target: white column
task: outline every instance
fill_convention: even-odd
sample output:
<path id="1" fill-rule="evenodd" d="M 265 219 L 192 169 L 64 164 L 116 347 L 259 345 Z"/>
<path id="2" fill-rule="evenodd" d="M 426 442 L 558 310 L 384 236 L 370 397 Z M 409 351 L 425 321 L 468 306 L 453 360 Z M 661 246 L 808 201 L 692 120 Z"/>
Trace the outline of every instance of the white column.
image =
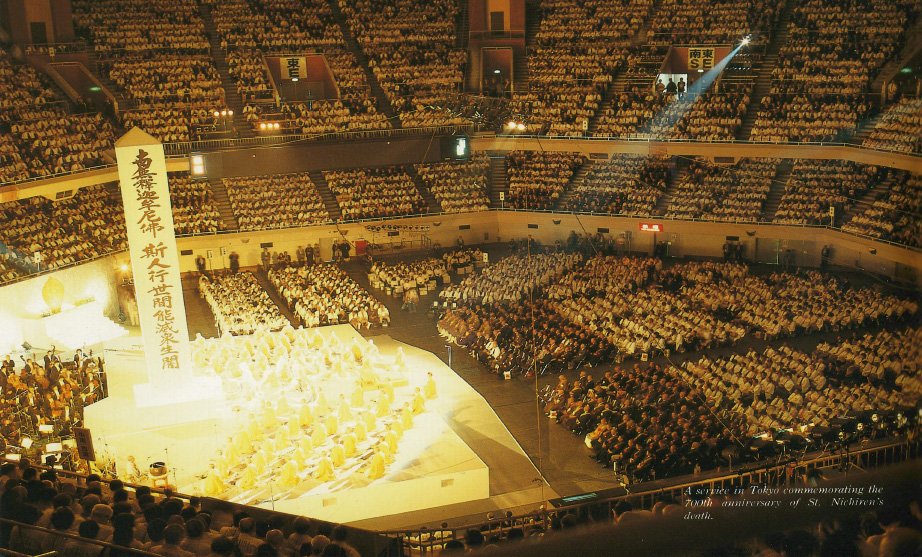
<path id="1" fill-rule="evenodd" d="M 192 372 L 188 333 L 163 146 L 159 141 L 138 128 L 133 128 L 115 143 L 121 191 L 124 205 L 130 257 L 133 269 L 148 375 L 152 388 L 182 389 L 182 382 L 190 380 Z"/>

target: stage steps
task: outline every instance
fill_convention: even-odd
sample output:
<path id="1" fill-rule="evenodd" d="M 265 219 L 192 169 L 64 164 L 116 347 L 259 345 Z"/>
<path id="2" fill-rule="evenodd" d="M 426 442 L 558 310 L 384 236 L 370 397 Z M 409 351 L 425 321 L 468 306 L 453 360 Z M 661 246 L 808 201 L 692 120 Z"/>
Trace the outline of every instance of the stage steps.
<path id="1" fill-rule="evenodd" d="M 401 128 L 401 123 L 390 102 L 389 96 L 385 92 L 370 67 L 368 59 L 352 34 L 349 23 L 339 7 L 337 0 L 328 0 L 334 21 L 339 25 L 345 42 L 349 50 L 354 54 L 359 65 L 364 73 L 372 94 L 376 100 L 376 107 L 378 112 L 385 115 L 393 128 Z"/>
<path id="2" fill-rule="evenodd" d="M 209 184 L 211 188 L 215 201 L 216 206 L 219 212 L 225 227 L 225 231 L 234 232 L 239 230 L 239 225 L 232 209 L 228 193 L 221 179 L 209 179 Z"/>
<path id="3" fill-rule="evenodd" d="M 309 177 L 314 184 L 330 216 L 334 221 L 338 221 L 342 219 L 342 212 L 329 185 L 322 172 L 318 170 L 308 172 Z"/>
<path id="4" fill-rule="evenodd" d="M 199 7 L 199 11 L 204 23 L 204 27 L 210 43 L 210 51 L 213 62 L 221 77 L 222 86 L 225 92 L 225 100 L 228 108 L 234 111 L 233 120 L 233 130 L 226 130 L 222 135 L 249 138 L 257 136 L 255 131 L 246 119 L 244 113 L 244 104 L 235 81 L 231 78 L 225 54 L 221 47 L 219 34 L 211 15 L 211 7 L 203 3 Z"/>
<path id="5" fill-rule="evenodd" d="M 505 201 L 500 201 L 500 192 L 504 193 L 508 191 L 508 183 L 506 175 L 506 169 L 505 156 L 490 155 L 490 203 L 492 208 L 501 208 L 505 206 Z"/>
<path id="6" fill-rule="evenodd" d="M 780 205 L 783 196 L 786 190 L 787 183 L 795 165 L 795 161 L 788 159 L 784 159 L 777 167 L 776 173 L 765 201 L 761 217 L 761 222 L 768 222 L 772 221 Z"/>

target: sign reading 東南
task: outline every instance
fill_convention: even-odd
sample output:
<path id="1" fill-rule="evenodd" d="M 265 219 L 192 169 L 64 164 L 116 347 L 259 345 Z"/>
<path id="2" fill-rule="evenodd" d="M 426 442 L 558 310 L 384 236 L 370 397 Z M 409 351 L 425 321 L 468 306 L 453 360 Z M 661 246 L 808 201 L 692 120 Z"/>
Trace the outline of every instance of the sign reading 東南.
<path id="1" fill-rule="evenodd" d="M 702 69 L 706 70 L 714 68 L 716 48 L 714 47 L 693 47 L 688 49 L 688 66 L 689 70 L 695 70 Z"/>
<path id="2" fill-rule="evenodd" d="M 191 376 L 191 359 L 178 256 L 163 147 L 156 139 L 137 128 L 133 128 L 116 143 L 116 155 L 125 214 L 127 232 L 147 368 L 151 383 L 175 382 L 178 378 Z"/>

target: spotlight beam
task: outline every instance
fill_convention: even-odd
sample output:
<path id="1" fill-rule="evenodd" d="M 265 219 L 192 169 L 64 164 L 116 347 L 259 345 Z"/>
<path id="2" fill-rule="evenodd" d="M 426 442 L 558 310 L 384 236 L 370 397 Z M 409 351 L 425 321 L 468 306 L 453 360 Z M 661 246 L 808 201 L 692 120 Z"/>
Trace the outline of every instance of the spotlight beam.
<path id="1" fill-rule="evenodd" d="M 748 37 L 717 64 L 688 86 L 684 97 L 666 106 L 651 118 L 639 134 L 650 139 L 661 139 L 669 137 L 674 128 L 690 111 L 701 95 L 707 91 L 720 75 L 725 67 L 731 62 L 733 58 L 748 42 Z M 655 137 L 654 131 L 660 130 Z"/>

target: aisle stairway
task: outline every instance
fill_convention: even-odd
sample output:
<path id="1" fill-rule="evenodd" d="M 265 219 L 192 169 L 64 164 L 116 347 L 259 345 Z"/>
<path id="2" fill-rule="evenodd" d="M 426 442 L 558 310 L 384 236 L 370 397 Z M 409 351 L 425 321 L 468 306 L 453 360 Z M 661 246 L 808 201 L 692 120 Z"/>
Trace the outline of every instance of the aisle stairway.
<path id="1" fill-rule="evenodd" d="M 786 0 L 785 6 L 781 14 L 773 35 L 764 55 L 757 73 L 755 85 L 750 96 L 750 102 L 740 127 L 736 134 L 735 138 L 739 140 L 749 139 L 762 104 L 762 99 L 768 95 L 771 89 L 772 73 L 778 62 L 778 55 L 782 47 L 787 43 L 790 36 L 789 24 L 794 10 L 798 4 L 798 0 Z"/>
<path id="2" fill-rule="evenodd" d="M 837 219 L 836 225 L 840 226 L 851 221 L 855 215 L 862 213 L 872 207 L 875 201 L 890 189 L 894 185 L 896 172 L 892 170 L 888 176 L 866 192 L 850 209 Z"/>
<path id="3" fill-rule="evenodd" d="M 428 184 L 422 179 L 414 165 L 405 165 L 406 173 L 412 178 L 417 190 L 418 190 L 424 201 L 427 207 L 426 212 L 431 213 L 442 213 L 441 204 L 437 201 Z"/>
<path id="4" fill-rule="evenodd" d="M 95 52 L 91 49 L 87 49 L 86 53 L 88 57 L 88 69 L 97 79 L 113 96 L 118 104 L 120 114 L 129 109 L 134 108 L 134 104 L 114 82 L 109 79 L 108 72 L 102 71 L 101 65 Z"/>
<path id="5" fill-rule="evenodd" d="M 624 90 L 627 82 L 626 72 L 622 70 L 616 73 L 611 83 L 604 93 L 598 109 L 590 120 L 588 130 L 588 135 L 593 136 L 597 130 L 601 120 L 607 109 L 611 107 L 616 101 Z"/>
<path id="6" fill-rule="evenodd" d="M 786 190 L 786 186 L 795 164 L 794 160 L 784 159 L 777 167 L 775 176 L 771 184 L 770 189 L 763 207 L 761 218 L 761 222 L 768 222 L 772 221 L 780 205 L 783 196 Z"/>
<path id="7" fill-rule="evenodd" d="M 363 71 L 372 93 L 376 100 L 376 108 L 378 112 L 385 115 L 393 128 L 401 128 L 401 123 L 394 110 L 387 95 L 369 65 L 369 61 L 353 36 L 348 22 L 339 7 L 337 0 L 327 0 L 334 19 L 340 28 L 345 42 L 350 52 L 352 52 Z"/>
<path id="8" fill-rule="evenodd" d="M 205 29 L 210 41 L 211 58 L 221 77 L 222 87 L 224 88 L 227 107 L 234 111 L 233 120 L 234 130 L 228 130 L 227 135 L 248 138 L 257 136 L 255 131 L 247 121 L 244 114 L 244 104 L 241 96 L 237 89 L 236 82 L 231 78 L 225 54 L 221 47 L 219 35 L 211 14 L 211 7 L 201 3 L 199 10 L 203 20 Z"/>
<path id="9" fill-rule="evenodd" d="M 506 193 L 508 189 L 508 184 L 506 174 L 505 155 L 490 155 L 490 203 L 492 208 L 501 208 L 506 206 L 505 202 L 500 200 L 500 192 Z"/>
<path id="10" fill-rule="evenodd" d="M 565 209 L 567 202 L 572 195 L 572 193 L 578 186 L 584 182 L 587 175 L 594 166 L 594 162 L 587 159 L 577 170 L 574 174 L 563 193 L 552 208 L 554 211 L 571 210 L 579 211 L 579 208 L 571 209 Z"/>
<path id="11" fill-rule="evenodd" d="M 323 204 L 332 219 L 337 222 L 343 219 L 343 213 L 336 201 L 336 197 L 330 187 L 330 185 L 326 178 L 323 177 L 323 172 L 317 170 L 313 170 L 307 173 L 320 195 L 320 199 L 323 200 Z"/>
<path id="12" fill-rule="evenodd" d="M 228 193 L 221 179 L 214 179 L 208 180 L 215 200 L 215 203 L 223 221 L 226 231 L 233 232 L 239 230 L 239 225 L 233 212 Z"/>
<path id="13" fill-rule="evenodd" d="M 654 206 L 653 214 L 658 216 L 665 215 L 679 186 L 683 181 L 686 176 L 689 164 L 688 160 L 679 158 L 676 164 L 676 171 L 670 172 L 665 191 L 659 198 L 655 207 Z"/>

